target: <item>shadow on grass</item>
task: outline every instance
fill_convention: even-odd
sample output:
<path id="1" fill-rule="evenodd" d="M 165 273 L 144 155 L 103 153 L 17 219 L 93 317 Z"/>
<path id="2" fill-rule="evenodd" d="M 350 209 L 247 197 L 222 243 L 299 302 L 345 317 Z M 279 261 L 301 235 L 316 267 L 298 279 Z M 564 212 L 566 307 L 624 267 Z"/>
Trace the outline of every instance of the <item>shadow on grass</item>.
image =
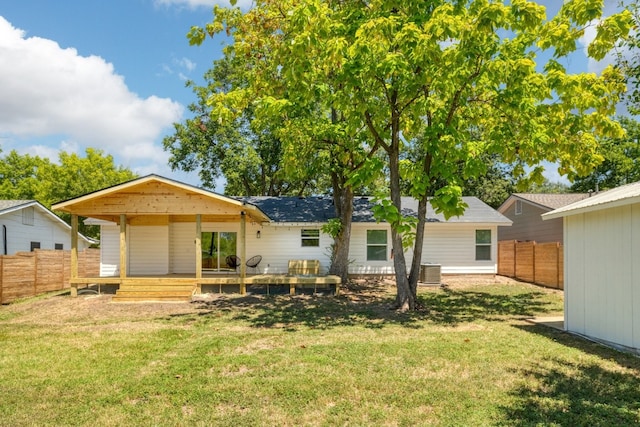
<path id="1" fill-rule="evenodd" d="M 450 326 L 481 320 L 502 320 L 506 317 L 523 317 L 546 312 L 548 303 L 542 300 L 543 292 L 527 290 L 514 294 L 501 294 L 476 291 L 452 290 L 445 287 L 428 292 L 422 292 L 419 296 L 421 305 L 426 308 L 406 313 L 401 313 L 391 309 L 395 299 L 394 288 L 376 283 L 352 284 L 343 288 L 339 297 L 326 296 L 304 295 L 299 296 L 275 295 L 220 296 L 211 300 L 194 302 L 200 311 L 200 316 L 218 316 L 222 313 L 226 313 L 236 320 L 243 320 L 255 327 L 294 329 L 299 326 L 314 328 L 330 328 L 340 326 L 362 326 L 370 328 L 382 328 L 388 325 L 399 325 L 409 328 L 422 328 L 426 322 Z"/>
<path id="2" fill-rule="evenodd" d="M 479 291 L 461 290 L 456 290 L 446 287 L 442 287 L 440 292 L 431 292 L 421 295 L 422 303 L 430 309 L 431 313 L 429 317 L 431 321 L 442 324 L 454 325 L 481 320 L 502 320 L 506 317 L 524 318 L 551 312 L 551 303 L 543 299 L 545 293 L 538 291 L 527 290 L 520 293 L 499 294 Z"/>
<path id="3" fill-rule="evenodd" d="M 518 326 L 523 330 L 545 336 L 564 345 L 575 348 L 596 356 L 601 360 L 586 358 L 569 360 L 561 357 L 552 357 L 543 359 L 532 365 L 518 370 L 518 374 L 523 380 L 523 385 L 512 391 L 514 399 L 513 405 L 501 408 L 509 426 L 552 425 L 609 426 L 618 425 L 636 425 L 640 423 L 640 359 L 632 355 L 620 352 L 560 331 L 553 330 L 540 326 Z"/>

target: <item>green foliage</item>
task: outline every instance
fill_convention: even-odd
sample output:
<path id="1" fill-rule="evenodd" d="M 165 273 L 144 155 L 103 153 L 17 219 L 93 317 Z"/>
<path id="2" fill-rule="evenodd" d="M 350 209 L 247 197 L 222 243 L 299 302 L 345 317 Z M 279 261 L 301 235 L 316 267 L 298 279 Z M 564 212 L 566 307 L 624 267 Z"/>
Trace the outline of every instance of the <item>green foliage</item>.
<path id="1" fill-rule="evenodd" d="M 570 189 L 575 192 L 584 192 L 611 189 L 629 183 L 640 181 L 640 124 L 635 120 L 621 116 L 619 120 L 626 132 L 625 136 L 618 138 L 603 138 L 600 142 L 600 148 L 604 161 L 596 167 L 592 174 L 576 179 Z"/>
<path id="2" fill-rule="evenodd" d="M 334 238 L 338 236 L 342 230 L 342 224 L 339 218 L 332 218 L 327 221 L 327 223 L 323 224 L 321 228 L 322 232 Z"/>
<path id="3" fill-rule="evenodd" d="M 633 0 L 629 1 L 625 1 L 627 11 L 630 13 L 633 21 L 633 30 L 620 44 L 619 48 L 616 52 L 617 66 L 621 69 L 625 76 L 628 89 L 626 96 L 627 105 L 629 110 L 632 114 L 636 114 L 640 113 L 640 30 L 640 5 L 638 0 Z"/>
<path id="4" fill-rule="evenodd" d="M 362 165 L 356 172 L 359 182 L 371 182 L 380 171 L 388 176 L 388 192 L 377 212 L 378 218 L 391 222 L 395 233 L 411 232 L 402 220 L 400 192 L 404 191 L 422 201 L 432 193 L 431 205 L 447 217 L 460 214 L 465 210 L 461 199 L 464 180 L 483 175 L 482 155 L 495 155 L 502 163 L 513 164 L 514 180 L 527 184 L 543 181 L 541 162 L 559 163 L 561 173 L 571 178 L 589 173 L 601 160 L 597 137 L 620 137 L 623 129 L 610 117 L 625 87 L 621 73 L 611 66 L 600 74 L 570 74 L 561 66 L 561 60 L 575 51 L 586 26 L 602 16 L 602 0 L 572 0 L 564 2 L 557 16 L 547 20 L 544 7 L 530 1 L 464 0 L 409 1 L 400 3 L 317 0 L 258 1 L 246 14 L 236 9 L 215 8 L 213 21 L 205 31 L 227 32 L 234 42 L 225 49 L 226 54 L 245 60 L 244 86 L 211 98 L 215 120 L 227 120 L 252 104 L 260 121 L 280 121 L 293 125 L 299 121 L 315 140 L 338 142 L 328 156 L 338 167 Z M 597 35 L 587 52 L 598 60 L 628 32 L 631 22 L 629 12 L 610 16 L 597 27 Z M 399 289 L 405 285 L 401 272 L 405 258 L 394 236 L 396 276 Z M 384 152 L 384 168 L 368 161 L 379 151 Z M 416 248 L 421 248 L 422 239 L 416 239 Z M 203 42 L 198 33 L 192 40 Z"/>
<path id="5" fill-rule="evenodd" d="M 172 154 L 168 162 L 172 168 L 187 171 L 197 171 L 204 187 L 214 188 L 216 179 L 222 177 L 226 178 L 225 194 L 254 196 L 259 195 L 277 196 L 282 195 L 306 195 L 325 192 L 319 183 L 317 170 L 311 161 L 316 156 L 291 156 L 297 161 L 294 167 L 291 162 L 286 162 L 290 147 L 286 146 L 278 136 L 278 123 L 267 124 L 256 130 L 254 108 L 246 108 L 234 115 L 230 115 L 228 120 L 215 120 L 211 118 L 213 109 L 209 98 L 229 92 L 234 87 L 242 86 L 242 76 L 238 69 L 238 61 L 227 57 L 214 63 L 214 67 L 205 74 L 206 86 L 195 86 L 192 81 L 188 83 L 199 100 L 188 107 L 194 117 L 174 125 L 174 133 L 164 138 L 163 143 L 165 150 Z"/>
<path id="6" fill-rule="evenodd" d="M 103 151 L 87 147 L 84 157 L 62 151 L 59 154 L 58 163 L 53 163 L 37 156 L 21 155 L 14 150 L 4 156 L 0 164 L 0 199 L 35 199 L 48 208 L 53 204 L 134 179 L 136 175 L 130 169 L 120 166 L 115 166 L 112 155 L 105 155 Z M 95 227 L 86 226 L 80 221 L 79 228 L 82 233 L 90 237 L 97 237 L 100 231 Z M 65 221 L 69 222 L 70 218 L 68 214 L 59 214 Z"/>

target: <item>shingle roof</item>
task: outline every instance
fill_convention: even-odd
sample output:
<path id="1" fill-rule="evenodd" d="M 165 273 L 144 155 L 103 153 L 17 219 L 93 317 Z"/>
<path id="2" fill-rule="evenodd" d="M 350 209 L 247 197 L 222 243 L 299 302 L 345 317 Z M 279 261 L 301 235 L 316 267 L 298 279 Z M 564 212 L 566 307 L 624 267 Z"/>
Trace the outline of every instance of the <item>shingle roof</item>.
<path id="1" fill-rule="evenodd" d="M 0 214 L 4 213 L 2 212 L 6 210 L 7 210 L 23 205 L 29 204 L 35 202 L 34 200 L 0 200 Z"/>
<path id="2" fill-rule="evenodd" d="M 543 219 L 551 219 L 591 211 L 612 207 L 620 206 L 635 203 L 640 203 L 640 182 L 636 182 L 605 191 L 569 205 L 559 208 L 549 213 L 543 214 Z"/>
<path id="3" fill-rule="evenodd" d="M 523 193 L 514 193 L 513 196 L 550 209 L 556 209 L 571 204 L 589 197 L 589 193 L 578 193 L 556 194 L 545 194 Z"/>
<path id="4" fill-rule="evenodd" d="M 336 216 L 332 197 L 247 197 L 239 199 L 256 206 L 274 222 L 287 223 L 323 223 Z M 443 214 L 435 214 L 432 207 L 428 205 L 427 216 L 427 222 L 472 223 L 490 223 L 511 224 L 511 221 L 475 197 L 464 197 L 463 199 L 468 206 L 463 216 L 459 217 L 453 217 L 446 221 Z M 373 203 L 368 197 L 355 197 L 354 204 L 353 222 L 376 222 L 372 212 Z M 407 197 L 402 197 L 403 215 L 416 216 L 418 204 L 417 200 Z"/>

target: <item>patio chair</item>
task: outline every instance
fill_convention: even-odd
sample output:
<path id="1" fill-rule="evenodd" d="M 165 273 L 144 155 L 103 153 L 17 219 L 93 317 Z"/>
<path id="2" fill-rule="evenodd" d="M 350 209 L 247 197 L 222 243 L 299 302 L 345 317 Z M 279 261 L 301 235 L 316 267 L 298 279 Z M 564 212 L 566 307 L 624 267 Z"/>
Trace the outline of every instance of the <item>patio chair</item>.
<path id="1" fill-rule="evenodd" d="M 259 269 L 257 268 L 262 259 L 262 255 L 256 255 L 247 260 L 246 265 L 249 268 L 253 269 L 254 271 L 259 273 Z"/>
<path id="2" fill-rule="evenodd" d="M 236 270 L 237 268 L 240 264 L 240 258 L 235 255 L 230 255 L 226 257 L 226 262 L 229 268 Z"/>

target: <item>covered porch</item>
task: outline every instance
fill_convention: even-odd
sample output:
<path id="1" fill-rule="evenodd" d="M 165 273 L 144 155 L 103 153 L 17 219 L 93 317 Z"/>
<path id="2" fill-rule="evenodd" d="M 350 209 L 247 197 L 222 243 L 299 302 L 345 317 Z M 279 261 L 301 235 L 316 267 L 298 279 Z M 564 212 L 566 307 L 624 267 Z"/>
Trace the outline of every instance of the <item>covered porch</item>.
<path id="1" fill-rule="evenodd" d="M 293 294 L 302 287 L 334 286 L 337 294 L 341 278 L 334 276 L 322 276 L 303 274 L 247 274 L 247 222 L 260 224 L 269 222 L 269 218 L 256 206 L 158 176 L 151 175 L 54 205 L 52 209 L 69 213 L 71 217 L 71 296 L 77 296 L 78 286 L 93 284 L 119 285 L 113 301 L 188 300 L 194 294 L 202 293 L 203 288 L 234 289 L 241 294 L 245 294 L 249 285 L 284 285 L 289 287 L 289 293 Z M 78 272 L 78 219 L 81 216 L 112 223 L 117 240 L 113 242 L 113 270 L 99 277 L 79 277 Z M 220 239 L 222 235 L 231 237 L 232 244 L 224 254 L 231 254 L 241 259 L 236 268 L 221 267 Z M 233 230 L 229 232 L 208 231 L 206 230 Z M 208 239 L 203 249 L 203 238 Z M 215 243 L 212 236 L 219 236 Z"/>

